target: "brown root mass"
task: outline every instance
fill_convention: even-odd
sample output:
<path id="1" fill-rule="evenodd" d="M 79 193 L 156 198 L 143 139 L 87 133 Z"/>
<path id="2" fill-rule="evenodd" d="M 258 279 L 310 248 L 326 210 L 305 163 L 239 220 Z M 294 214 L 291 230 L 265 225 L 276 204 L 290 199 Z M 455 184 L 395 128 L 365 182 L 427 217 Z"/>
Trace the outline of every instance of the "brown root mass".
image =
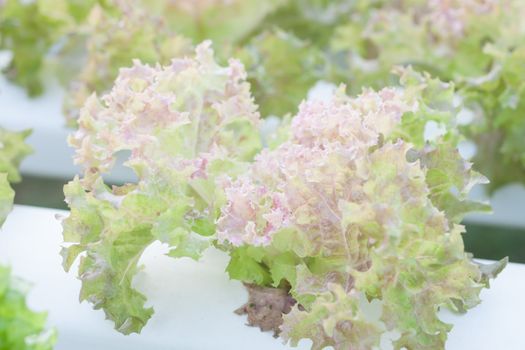
<path id="1" fill-rule="evenodd" d="M 273 331 L 276 338 L 279 335 L 280 327 L 283 322 L 283 314 L 289 313 L 292 307 L 296 302 L 294 298 L 290 296 L 287 290 L 278 288 L 264 287 L 252 284 L 244 284 L 249 294 L 248 302 L 234 312 L 239 315 L 248 315 L 248 325 L 258 327 L 263 331 Z"/>

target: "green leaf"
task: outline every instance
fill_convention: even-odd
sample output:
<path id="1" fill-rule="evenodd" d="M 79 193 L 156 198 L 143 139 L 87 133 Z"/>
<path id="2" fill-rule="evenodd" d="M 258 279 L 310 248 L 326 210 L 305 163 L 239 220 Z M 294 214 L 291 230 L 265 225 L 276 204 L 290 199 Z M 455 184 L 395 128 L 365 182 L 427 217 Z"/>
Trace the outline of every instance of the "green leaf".
<path id="1" fill-rule="evenodd" d="M 77 178 L 65 187 L 66 199 L 72 208 L 70 216 L 63 223 L 65 241 L 76 242 L 62 249 L 64 269 L 68 270 L 79 254 L 84 252 L 88 253 L 80 258 L 79 274 L 82 284 L 80 299 L 93 303 L 96 309 L 104 309 L 106 317 L 114 321 L 116 329 L 125 334 L 140 332 L 154 311 L 145 307 L 146 298 L 132 287 L 133 278 L 139 269 L 138 262 L 143 252 L 154 240 L 152 233 L 152 225 L 141 221 L 159 209 L 158 205 L 143 195 L 135 194 L 125 198 L 119 208 L 115 208 L 107 201 L 98 199 L 93 193 L 85 192 Z M 129 211 L 140 213 L 131 220 L 126 216 Z M 97 191 L 108 191 L 103 186 Z"/>
<path id="2" fill-rule="evenodd" d="M 267 267 L 261 262 L 265 252 L 259 248 L 249 246 L 245 246 L 234 250 L 231 254 L 231 259 L 226 269 L 231 279 L 239 280 L 248 283 L 255 283 L 259 285 L 267 285 L 269 286 L 272 280 L 270 273 Z"/>
<path id="3" fill-rule="evenodd" d="M 440 142 L 435 146 L 428 146 L 423 149 L 420 154 L 421 165 L 427 169 L 426 178 L 427 183 L 431 192 L 430 197 L 437 208 L 446 212 L 452 222 L 459 224 L 465 215 L 471 212 L 490 212 L 492 207 L 487 203 L 473 201 L 468 199 L 468 194 L 475 185 L 489 183 L 486 178 L 472 169 L 472 164 L 461 157 L 457 149 L 448 143 L 444 142 Z"/>
<path id="4" fill-rule="evenodd" d="M 19 132 L 8 131 L 0 127 L 0 173 L 7 173 L 9 182 L 12 183 L 16 183 L 21 181 L 21 176 L 19 172 L 19 168 L 20 164 L 24 158 L 33 152 L 32 148 L 24 141 L 28 138 L 31 133 L 31 130 L 26 130 Z"/>
<path id="5" fill-rule="evenodd" d="M 46 324 L 47 314 L 44 312 L 35 312 L 30 309 L 26 302 L 26 295 L 28 287 L 26 283 L 12 276 L 9 268 L 0 265 L 0 350 L 52 350 L 57 338 L 57 334 L 55 329 L 47 329 Z"/>
<path id="6" fill-rule="evenodd" d="M 0 173 L 0 227 L 4 223 L 8 215 L 11 211 L 13 206 L 13 202 L 15 194 L 9 183 L 7 179 L 7 174 L 3 173 Z"/>
<path id="7" fill-rule="evenodd" d="M 421 73 L 411 68 L 395 67 L 394 72 L 399 76 L 400 84 L 404 90 L 407 102 L 416 106 L 416 111 L 405 113 L 397 130 L 389 138 L 393 140 L 399 137 L 408 142 L 413 143 L 416 147 L 420 148 L 424 146 L 426 142 L 424 134 L 428 122 L 433 121 L 445 127 L 445 132 L 443 137 L 454 146 L 457 146 L 460 136 L 456 124 L 456 116 L 459 109 L 454 105 L 455 89 L 454 83 L 446 83 L 425 73 Z"/>
<path id="8" fill-rule="evenodd" d="M 269 271 L 271 275 L 272 281 L 272 286 L 277 287 L 281 284 L 282 281 L 286 281 L 292 285 L 294 285 L 296 280 L 296 267 L 298 260 L 294 254 L 290 253 L 284 253 L 271 258 L 267 263 L 270 267 Z"/>
<path id="9" fill-rule="evenodd" d="M 158 218 L 152 232 L 155 237 L 162 242 L 168 243 L 171 248 L 168 255 L 175 258 L 184 257 L 189 257 L 195 260 L 199 259 L 204 251 L 210 246 L 210 239 L 206 238 L 212 236 L 215 232 L 215 227 L 208 219 L 202 218 L 197 218 L 192 220 L 186 215 L 190 207 L 186 204 L 191 200 L 187 197 L 186 201 L 181 201 L 177 204 L 175 204 L 162 214 Z"/>

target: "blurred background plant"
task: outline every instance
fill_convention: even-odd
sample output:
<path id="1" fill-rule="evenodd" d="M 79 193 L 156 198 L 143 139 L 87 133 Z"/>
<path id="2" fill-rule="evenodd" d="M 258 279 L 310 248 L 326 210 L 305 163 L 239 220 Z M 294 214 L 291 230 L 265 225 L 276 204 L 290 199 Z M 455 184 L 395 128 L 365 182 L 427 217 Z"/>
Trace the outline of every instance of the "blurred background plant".
<path id="1" fill-rule="evenodd" d="M 21 0 L 7 0 L 2 6 L 0 22 L 0 47 L 12 51 L 13 57 L 6 71 L 11 80 L 25 88 L 32 97 L 41 94 L 49 75 L 59 76 L 67 90 L 64 109 L 71 127 L 85 99 L 93 92 L 104 93 L 110 87 L 120 68 L 130 66 L 134 58 L 146 63 L 168 64 L 172 58 L 186 56 L 193 45 L 205 39 L 213 40 L 220 61 L 236 55 L 245 63 L 255 96 L 264 117 L 271 115 L 281 116 L 287 113 L 295 113 L 298 104 L 319 79 L 330 79 L 331 69 L 328 48 L 334 30 L 345 21 L 352 12 L 365 10 L 364 1 L 274 0 L 261 2 L 253 0 L 221 0 L 191 1 L 157 0 L 152 1 L 94 0 L 83 2 L 60 0 L 36 0 L 29 3 Z"/>
<path id="2" fill-rule="evenodd" d="M 35 312 L 28 307 L 26 300 L 26 294 L 29 289 L 29 285 L 25 282 L 13 276 L 9 268 L 0 265 L 0 349 L 5 350 L 19 349 L 22 350 L 52 350 L 56 340 L 56 330 L 46 328 L 47 313 L 43 312 Z"/>

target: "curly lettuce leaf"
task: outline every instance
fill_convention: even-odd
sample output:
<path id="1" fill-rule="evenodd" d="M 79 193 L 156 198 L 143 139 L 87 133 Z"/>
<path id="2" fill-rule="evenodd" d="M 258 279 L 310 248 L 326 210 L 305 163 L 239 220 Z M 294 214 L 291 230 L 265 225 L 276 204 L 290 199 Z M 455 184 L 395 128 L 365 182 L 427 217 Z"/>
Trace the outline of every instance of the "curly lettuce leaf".
<path id="1" fill-rule="evenodd" d="M 285 322 L 282 328 L 282 336 L 286 339 L 290 339 L 291 345 L 296 347 L 301 339 L 308 338 L 312 340 L 312 350 L 321 350 L 331 346 L 335 349 L 369 349 L 379 345 L 381 328 L 367 322 L 360 308 L 358 295 L 348 295 L 341 286 L 336 284 L 330 284 L 326 292 L 318 296 L 308 311 L 302 310 L 298 307 L 294 307 L 290 313 L 285 316 Z M 319 322 L 320 318 L 324 322 Z"/>
<path id="2" fill-rule="evenodd" d="M 443 142 L 434 146 L 428 146 L 422 149 L 417 156 L 420 161 L 427 170 L 426 181 L 429 186 L 431 192 L 430 197 L 437 208 L 446 212 L 452 222 L 458 224 L 462 221 L 464 215 L 470 212 L 491 212 L 491 207 L 486 203 L 473 201 L 468 199 L 468 195 L 471 189 L 476 185 L 489 183 L 487 178 L 472 169 L 472 164 L 461 157 L 458 150 L 449 144 Z"/>
<path id="3" fill-rule="evenodd" d="M 71 181 L 64 190 L 71 213 L 63 222 L 65 246 L 62 251 L 64 267 L 67 271 L 80 254 L 79 278 L 82 282 L 81 299 L 89 301 L 97 309 L 103 309 L 118 331 L 127 334 L 141 331 L 154 311 L 145 306 L 146 297 L 132 287 L 133 278 L 139 269 L 139 260 L 145 249 L 155 241 L 163 242 L 170 247 L 169 256 L 198 259 L 204 249 L 215 242 L 215 222 L 223 195 L 219 184 L 227 175 L 233 178 L 245 169 L 247 163 L 260 148 L 260 139 L 257 127 L 259 115 L 252 99 L 243 66 L 236 60 L 231 60 L 226 67 L 216 63 L 209 41 L 197 46 L 195 56 L 172 60 L 169 65 L 152 67 L 135 61 L 133 67 L 121 70 L 112 90 L 100 99 L 94 95 L 89 99 L 81 112 L 78 131 L 70 138 L 71 145 L 76 148 L 75 160 L 85 168 L 84 178 Z M 129 159 L 123 164 L 133 170 L 137 177 L 136 182 L 110 188 L 104 184 L 103 175 L 111 171 L 115 163 L 115 154 L 121 151 L 130 151 Z"/>

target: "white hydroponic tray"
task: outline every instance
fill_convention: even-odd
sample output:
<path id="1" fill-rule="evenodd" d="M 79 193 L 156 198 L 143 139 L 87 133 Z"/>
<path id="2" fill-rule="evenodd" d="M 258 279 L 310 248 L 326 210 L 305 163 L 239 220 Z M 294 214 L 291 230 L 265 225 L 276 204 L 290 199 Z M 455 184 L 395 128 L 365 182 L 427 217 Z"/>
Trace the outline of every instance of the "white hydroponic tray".
<path id="1" fill-rule="evenodd" d="M 114 331 L 110 322 L 104 320 L 103 311 L 93 311 L 88 303 L 79 304 L 78 297 L 80 282 L 74 277 L 74 273 L 67 274 L 62 270 L 59 252 L 61 241 L 61 227 L 54 215 L 68 215 L 63 211 L 16 205 L 0 233 L 0 262 L 10 264 L 15 274 L 33 282 L 34 286 L 29 296 L 29 305 L 38 310 L 49 310 L 49 323 L 59 330 L 59 339 L 56 350 L 224 350 L 269 350 L 290 349 L 268 334 L 244 325 L 246 319 L 231 312 L 243 303 L 247 296 L 241 284 L 235 281 L 230 281 L 224 271 L 228 257 L 210 250 L 200 262 L 183 259 L 175 260 L 164 255 L 167 250 L 161 244 L 150 247 L 141 261 L 146 267 L 135 279 L 137 288 L 145 294 L 156 312 L 141 335 L 123 336 Z M 523 330 L 523 318 L 525 314 L 525 265 L 511 263 L 492 284 L 492 289 L 482 291 L 482 304 L 461 317 L 442 310 L 440 315 L 444 321 L 454 324 L 447 346 L 448 350 L 525 350 L 525 336 Z M 303 350 L 309 349 L 308 342 L 304 341 L 298 349 Z"/>

